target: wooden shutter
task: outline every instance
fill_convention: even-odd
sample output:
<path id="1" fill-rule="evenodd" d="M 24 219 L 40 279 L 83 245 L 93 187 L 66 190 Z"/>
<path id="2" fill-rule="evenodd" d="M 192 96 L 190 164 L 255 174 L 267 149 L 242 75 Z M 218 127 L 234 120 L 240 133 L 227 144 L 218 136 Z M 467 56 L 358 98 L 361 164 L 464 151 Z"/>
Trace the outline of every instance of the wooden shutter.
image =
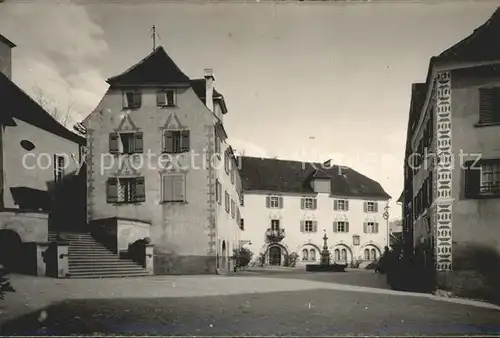
<path id="1" fill-rule="evenodd" d="M 374 224 L 374 233 L 378 233 L 379 231 L 379 224 L 380 223 L 376 222 Z"/>
<path id="2" fill-rule="evenodd" d="M 349 222 L 346 221 L 345 224 L 346 229 L 345 230 L 347 234 L 349 231 Z"/>
<path id="3" fill-rule="evenodd" d="M 335 200 L 333 202 L 333 208 L 336 212 L 338 209 L 338 202 L 339 201 Z"/>
<path id="4" fill-rule="evenodd" d="M 477 196 L 480 190 L 480 186 L 481 174 L 480 166 L 481 165 L 477 164 L 473 167 L 475 161 L 469 161 L 465 163 L 464 175 L 465 187 L 465 197 L 472 198 Z"/>
<path id="5" fill-rule="evenodd" d="M 368 226 L 367 222 L 364 222 L 363 225 L 363 231 L 364 233 L 368 233 L 368 228 L 367 230 Z"/>
<path id="6" fill-rule="evenodd" d="M 305 232 L 305 221 L 300 221 L 300 232 Z"/>
<path id="7" fill-rule="evenodd" d="M 363 202 L 363 209 L 365 213 L 368 211 L 367 205 L 369 204 L 367 202 Z"/>
<path id="8" fill-rule="evenodd" d="M 271 200 L 270 196 L 266 196 L 266 208 L 270 208 L 270 198 Z"/>
<path id="9" fill-rule="evenodd" d="M 113 154 L 115 154 L 119 152 L 119 137 L 118 133 L 110 133 L 109 136 L 109 152 Z"/>
<path id="10" fill-rule="evenodd" d="M 220 182 L 218 182 L 218 187 L 219 195 L 218 200 L 220 206 L 222 203 L 222 186 Z"/>
<path id="11" fill-rule="evenodd" d="M 116 178 L 108 178 L 106 187 L 107 201 L 109 203 L 116 203 L 118 200 L 118 179 Z"/>
<path id="12" fill-rule="evenodd" d="M 174 200 L 177 201 L 185 201 L 184 180 L 184 176 L 178 175 L 179 176 L 175 176 L 174 185 Z"/>
<path id="13" fill-rule="evenodd" d="M 313 221 L 313 232 L 317 232 L 317 221 Z"/>
<path id="14" fill-rule="evenodd" d="M 168 130 L 167 130 L 165 131 L 164 132 L 164 148 L 163 150 L 168 153 L 173 153 L 174 151 L 173 132 Z"/>
<path id="15" fill-rule="evenodd" d="M 156 98 L 157 106 L 159 106 L 161 107 L 166 105 L 166 93 L 162 91 L 158 92 L 157 93 Z"/>
<path id="16" fill-rule="evenodd" d="M 145 200 L 145 178 L 143 177 L 137 177 L 135 182 L 136 186 L 136 200 L 139 202 L 144 202 Z"/>
<path id="17" fill-rule="evenodd" d="M 333 231 L 334 233 L 338 232 L 337 222 L 335 220 L 333 223 Z"/>
<path id="18" fill-rule="evenodd" d="M 489 123 L 494 122 L 494 107 L 493 103 L 494 97 L 494 88 L 479 88 L 479 123 Z"/>
<path id="19" fill-rule="evenodd" d="M 143 153 L 143 133 L 141 132 L 136 132 L 134 136 L 135 136 L 135 141 L 134 152 L 137 153 Z"/>
<path id="20" fill-rule="evenodd" d="M 315 199 L 313 199 L 313 209 L 316 210 L 317 208 L 317 200 Z"/>
<path id="21" fill-rule="evenodd" d="M 134 108 L 138 108 L 141 107 L 142 103 L 142 93 L 138 91 L 137 91 L 133 93 L 133 106 Z"/>
<path id="22" fill-rule="evenodd" d="M 305 209 L 305 198 L 301 198 L 301 209 Z"/>
<path id="23" fill-rule="evenodd" d="M 374 212 L 378 212 L 378 202 L 373 202 L 374 206 Z"/>
<path id="24" fill-rule="evenodd" d="M 163 189 L 162 194 L 162 201 L 164 202 L 169 201 L 173 201 L 174 199 L 174 183 L 173 176 L 169 175 L 165 175 L 164 177 L 163 175 L 162 186 Z"/>
<path id="25" fill-rule="evenodd" d="M 283 198 L 281 195 L 279 198 L 279 207 L 282 208 L 283 208 Z"/>
<path id="26" fill-rule="evenodd" d="M 190 131 L 188 130 L 183 130 L 181 133 L 181 151 L 186 152 L 190 150 Z"/>
<path id="27" fill-rule="evenodd" d="M 345 202 L 345 211 L 349 211 L 349 201 L 347 200 L 345 200 L 344 204 Z"/>

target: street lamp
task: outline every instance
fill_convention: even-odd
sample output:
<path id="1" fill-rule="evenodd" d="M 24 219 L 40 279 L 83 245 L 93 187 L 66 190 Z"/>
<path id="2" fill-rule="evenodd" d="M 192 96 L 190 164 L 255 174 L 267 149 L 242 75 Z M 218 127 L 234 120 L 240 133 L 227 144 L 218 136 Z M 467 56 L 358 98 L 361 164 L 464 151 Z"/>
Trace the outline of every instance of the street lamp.
<path id="1" fill-rule="evenodd" d="M 387 200 L 387 203 L 385 207 L 384 208 L 383 218 L 386 220 L 386 228 L 387 244 L 388 249 L 390 246 L 390 240 L 389 223 L 389 213 L 388 211 L 390 207 L 389 208 L 389 203 Z"/>

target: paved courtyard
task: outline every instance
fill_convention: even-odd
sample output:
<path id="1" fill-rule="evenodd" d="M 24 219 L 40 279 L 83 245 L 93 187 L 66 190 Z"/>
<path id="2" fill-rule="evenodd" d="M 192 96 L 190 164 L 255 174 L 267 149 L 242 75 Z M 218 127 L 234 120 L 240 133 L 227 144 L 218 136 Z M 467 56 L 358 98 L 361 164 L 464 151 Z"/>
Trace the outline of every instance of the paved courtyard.
<path id="1" fill-rule="evenodd" d="M 11 281 L 18 291 L 0 302 L 0 335 L 134 334 L 193 335 L 339 335 L 358 334 L 373 335 L 500 334 L 500 309 L 492 305 L 472 301 L 440 298 L 430 295 L 406 293 L 378 288 L 307 279 L 328 277 L 310 277 L 306 274 L 284 273 L 248 273 L 237 276 L 160 276 L 141 278 L 89 280 L 60 280 L 22 276 L 12 276 Z M 360 277 L 347 277 L 350 273 L 345 273 L 343 279 Z"/>

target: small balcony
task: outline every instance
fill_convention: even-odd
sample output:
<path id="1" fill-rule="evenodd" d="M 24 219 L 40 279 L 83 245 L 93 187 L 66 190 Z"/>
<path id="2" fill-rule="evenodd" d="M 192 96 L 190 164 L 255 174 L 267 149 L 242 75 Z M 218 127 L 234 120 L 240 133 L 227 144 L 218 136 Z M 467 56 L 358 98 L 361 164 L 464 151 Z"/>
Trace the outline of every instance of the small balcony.
<path id="1" fill-rule="evenodd" d="M 266 238 L 268 242 L 272 243 L 276 243 L 282 241 L 285 236 L 285 230 L 283 229 L 273 229 L 269 228 L 266 232 Z"/>

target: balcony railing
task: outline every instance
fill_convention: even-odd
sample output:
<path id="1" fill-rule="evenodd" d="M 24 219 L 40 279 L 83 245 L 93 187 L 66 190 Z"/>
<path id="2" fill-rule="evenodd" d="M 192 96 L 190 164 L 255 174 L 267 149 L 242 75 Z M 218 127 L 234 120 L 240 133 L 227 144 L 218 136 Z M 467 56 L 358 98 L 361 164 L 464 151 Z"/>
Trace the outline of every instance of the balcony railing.
<path id="1" fill-rule="evenodd" d="M 266 232 L 266 237 L 269 243 L 270 242 L 280 242 L 285 236 L 285 230 L 283 229 L 273 229 L 269 228 Z"/>

